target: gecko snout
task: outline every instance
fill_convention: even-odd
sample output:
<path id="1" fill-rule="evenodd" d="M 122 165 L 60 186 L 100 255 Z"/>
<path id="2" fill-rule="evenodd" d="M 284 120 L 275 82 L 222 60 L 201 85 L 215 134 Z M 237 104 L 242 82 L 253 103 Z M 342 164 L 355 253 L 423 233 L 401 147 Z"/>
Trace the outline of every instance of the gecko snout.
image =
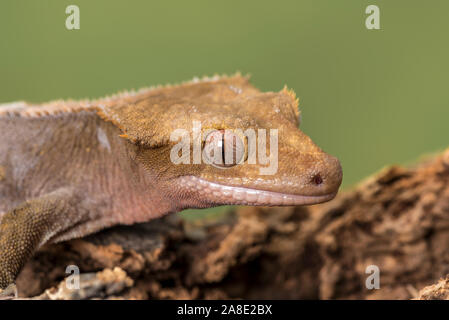
<path id="1" fill-rule="evenodd" d="M 324 154 L 319 164 L 318 168 L 314 168 L 310 175 L 310 180 L 309 184 L 311 188 L 317 190 L 321 193 L 330 193 L 337 192 L 341 184 L 342 180 L 342 169 L 339 161 L 337 158 L 327 154 Z"/>

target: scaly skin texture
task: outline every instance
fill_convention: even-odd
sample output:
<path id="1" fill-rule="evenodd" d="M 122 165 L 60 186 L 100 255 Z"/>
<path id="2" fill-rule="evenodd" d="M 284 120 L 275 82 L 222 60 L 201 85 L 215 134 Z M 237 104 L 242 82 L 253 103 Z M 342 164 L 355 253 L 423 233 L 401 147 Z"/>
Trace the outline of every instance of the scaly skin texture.
<path id="1" fill-rule="evenodd" d="M 286 89 L 276 92 L 262 93 L 251 85 L 246 77 L 236 75 L 231 77 L 216 77 L 193 81 L 175 86 L 159 87 L 92 101 L 60 101 L 37 106 L 23 103 L 0 105 L 0 234 L 0 290 L 11 285 L 27 260 L 42 244 L 80 237 L 117 224 L 130 224 L 146 221 L 187 208 L 201 208 L 227 204 L 266 205 L 303 205 L 328 201 L 334 197 L 341 183 L 342 171 L 338 160 L 322 151 L 299 128 L 298 102 L 293 92 Z M 259 170 L 267 164 L 232 164 L 224 169 L 204 162 L 197 164 L 174 164 L 170 159 L 170 151 L 177 142 L 169 140 L 171 133 L 179 128 L 192 132 L 194 121 L 200 121 L 202 130 L 253 129 L 278 129 L 278 169 L 273 175 L 261 175 Z"/>

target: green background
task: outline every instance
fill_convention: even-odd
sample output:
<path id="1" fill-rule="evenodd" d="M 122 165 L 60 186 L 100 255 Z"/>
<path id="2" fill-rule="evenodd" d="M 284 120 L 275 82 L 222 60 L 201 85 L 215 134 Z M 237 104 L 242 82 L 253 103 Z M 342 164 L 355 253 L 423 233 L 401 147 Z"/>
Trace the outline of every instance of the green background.
<path id="1" fill-rule="evenodd" d="M 422 1 L 400 0 L 389 1 L 361 0 L 233 1 L 187 1 L 27 0 L 2 0 L 0 6 L 0 102 L 19 100 L 38 102 L 61 98 L 94 98 L 122 90 L 163 83 L 172 83 L 198 76 L 235 72 L 250 73 L 254 84 L 262 90 L 280 90 L 285 84 L 294 89 L 300 98 L 303 115 L 302 129 L 321 147 L 341 160 L 344 171 L 344 186 L 348 187 L 387 164 L 411 162 L 420 155 L 442 149 L 449 145 L 449 94 L 448 85 L 449 63 L 449 0 Z M 65 7 L 70 4 L 78 5 L 81 12 L 81 30 L 68 31 L 65 27 Z M 380 6 L 381 30 L 366 30 L 365 25 L 365 9 L 370 3 Z"/>

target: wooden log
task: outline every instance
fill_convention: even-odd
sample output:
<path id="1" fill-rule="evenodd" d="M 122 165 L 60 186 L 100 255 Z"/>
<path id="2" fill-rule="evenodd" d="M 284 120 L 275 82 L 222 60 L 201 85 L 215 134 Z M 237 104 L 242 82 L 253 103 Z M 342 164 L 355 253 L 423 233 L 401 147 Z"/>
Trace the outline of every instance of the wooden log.
<path id="1" fill-rule="evenodd" d="M 449 273 L 449 149 L 443 153 L 426 159 L 412 168 L 392 166 L 366 179 L 351 191 L 342 193 L 330 203 L 308 207 L 267 208 L 245 207 L 234 209 L 218 218 L 207 218 L 200 221 L 186 221 L 175 215 L 141 225 L 116 227 L 85 238 L 44 247 L 25 267 L 18 280 L 19 296 L 28 297 L 52 298 L 44 294 L 46 289 L 57 286 L 66 277 L 65 270 L 68 265 L 77 265 L 82 274 L 96 274 L 104 269 L 120 268 L 123 279 L 132 279 L 132 285 L 120 286 L 120 292 L 99 290 L 97 298 L 171 299 L 228 298 L 345 299 L 349 298 L 370 299 L 404 299 L 430 297 L 429 290 L 419 292 L 423 287 L 434 284 Z M 380 289 L 366 288 L 367 269 L 371 265 L 378 266 L 380 273 Z M 436 294 L 431 297 L 448 297 L 441 294 Z"/>

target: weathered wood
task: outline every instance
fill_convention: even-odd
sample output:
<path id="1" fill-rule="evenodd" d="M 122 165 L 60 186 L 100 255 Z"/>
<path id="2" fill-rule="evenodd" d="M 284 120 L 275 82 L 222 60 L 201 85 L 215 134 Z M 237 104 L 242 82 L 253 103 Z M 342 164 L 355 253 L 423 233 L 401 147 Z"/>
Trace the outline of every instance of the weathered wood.
<path id="1" fill-rule="evenodd" d="M 112 297 L 144 299 L 197 298 L 306 298 L 338 299 L 345 298 L 378 299 L 440 298 L 448 296 L 419 290 L 438 281 L 449 273 L 449 149 L 442 154 L 425 160 L 414 168 L 389 167 L 359 184 L 354 190 L 341 194 L 332 202 L 311 207 L 267 208 L 246 207 L 237 209 L 220 218 L 191 222 L 184 221 L 175 215 L 146 224 L 109 229 L 90 237 L 44 247 L 24 269 L 18 280 L 19 295 L 35 296 L 64 279 L 66 265 L 78 265 L 82 273 L 97 272 L 107 268 L 121 267 L 133 281 L 133 285 L 120 287 L 121 292 L 113 291 Z M 371 264 L 380 268 L 380 290 L 370 290 L 365 287 L 366 269 Z M 108 298 L 104 291 L 100 290 L 99 298 Z"/>

